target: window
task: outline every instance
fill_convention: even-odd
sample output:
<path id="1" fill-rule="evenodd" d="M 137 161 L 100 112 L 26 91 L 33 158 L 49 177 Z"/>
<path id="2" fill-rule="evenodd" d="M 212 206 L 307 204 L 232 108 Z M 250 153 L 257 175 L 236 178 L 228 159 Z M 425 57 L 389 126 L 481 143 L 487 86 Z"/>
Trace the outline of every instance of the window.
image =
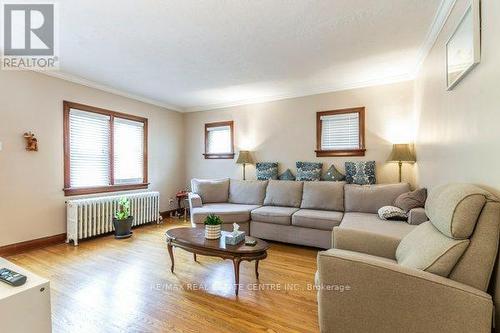
<path id="1" fill-rule="evenodd" d="M 233 121 L 227 121 L 225 122 L 221 122 L 205 124 L 205 159 L 234 159 L 234 142 Z"/>
<path id="2" fill-rule="evenodd" d="M 365 156 L 364 135 L 364 107 L 359 108 L 355 108 L 321 112 L 317 112 L 317 148 L 316 153 L 317 157 L 338 156 Z"/>
<path id="3" fill-rule="evenodd" d="M 65 184 L 64 190 L 66 195 L 75 195 L 147 188 L 147 119 L 65 101 L 64 106 L 64 124 Z"/>

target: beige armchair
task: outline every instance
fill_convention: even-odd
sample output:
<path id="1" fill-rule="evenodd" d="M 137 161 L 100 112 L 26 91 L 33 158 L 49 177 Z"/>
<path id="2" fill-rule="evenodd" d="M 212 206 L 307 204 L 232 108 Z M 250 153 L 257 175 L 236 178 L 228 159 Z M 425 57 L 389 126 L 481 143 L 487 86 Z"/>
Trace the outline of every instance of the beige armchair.
<path id="1" fill-rule="evenodd" d="M 420 225 L 403 238 L 393 253 L 378 250 L 376 241 L 358 247 L 363 253 L 352 250 L 352 241 L 349 249 L 336 248 L 318 253 L 318 269 L 316 280 L 318 287 L 319 321 L 321 332 L 491 332 L 495 300 L 487 292 L 497 255 L 500 223 L 500 203 L 487 192 L 473 185 L 461 184 L 451 184 L 434 189 L 430 194 L 426 204 L 426 213 L 430 221 Z"/>

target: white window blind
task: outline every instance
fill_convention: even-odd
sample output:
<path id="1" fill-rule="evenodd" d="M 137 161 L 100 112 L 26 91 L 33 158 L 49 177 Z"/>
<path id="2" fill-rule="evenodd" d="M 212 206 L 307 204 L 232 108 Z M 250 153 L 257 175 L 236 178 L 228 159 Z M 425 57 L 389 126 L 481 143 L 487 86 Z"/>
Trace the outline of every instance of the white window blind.
<path id="1" fill-rule="evenodd" d="M 321 116 L 322 128 L 321 139 L 321 150 L 347 150 L 360 149 L 359 128 L 359 113 L 357 112 L 342 114 Z"/>
<path id="2" fill-rule="evenodd" d="M 98 186 L 106 186 L 110 184 L 110 161 L 109 157 L 110 141 L 110 116 L 71 109 L 69 114 L 70 140 L 70 176 L 72 188 Z"/>
<path id="3" fill-rule="evenodd" d="M 114 117 L 114 176 L 115 184 L 125 184 L 142 183 L 144 176 L 144 124 L 140 122 L 123 119 Z"/>
<path id="4" fill-rule="evenodd" d="M 230 126 L 220 126 L 216 127 L 211 127 L 207 128 L 208 133 L 207 134 L 207 154 L 215 154 L 232 153 L 232 149 L 231 130 Z"/>

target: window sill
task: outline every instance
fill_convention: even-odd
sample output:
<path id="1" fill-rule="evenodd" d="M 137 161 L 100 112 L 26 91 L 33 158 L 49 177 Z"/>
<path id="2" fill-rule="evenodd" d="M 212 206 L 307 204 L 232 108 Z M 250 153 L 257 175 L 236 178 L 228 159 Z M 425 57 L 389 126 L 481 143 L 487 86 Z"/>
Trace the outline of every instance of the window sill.
<path id="1" fill-rule="evenodd" d="M 365 153 L 366 149 L 356 149 L 354 150 L 315 150 L 316 154 L 316 157 L 336 157 L 355 156 L 365 156 Z"/>
<path id="2" fill-rule="evenodd" d="M 203 154 L 206 160 L 207 159 L 234 159 L 235 154 L 233 153 L 226 153 L 224 154 Z"/>
<path id="3" fill-rule="evenodd" d="M 139 184 L 124 184 L 120 185 L 102 186 L 97 187 L 75 188 L 64 188 L 65 196 L 71 196 L 82 195 L 102 193 L 116 192 L 140 189 L 147 189 L 150 183 L 141 183 Z"/>

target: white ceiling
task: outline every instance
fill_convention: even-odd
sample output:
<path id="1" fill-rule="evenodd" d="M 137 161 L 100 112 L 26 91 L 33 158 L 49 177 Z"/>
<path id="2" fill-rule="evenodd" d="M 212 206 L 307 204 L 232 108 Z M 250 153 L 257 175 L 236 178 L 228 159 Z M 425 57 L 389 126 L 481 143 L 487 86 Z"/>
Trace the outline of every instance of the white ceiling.
<path id="1" fill-rule="evenodd" d="M 179 0 L 58 0 L 61 72 L 53 75 L 116 92 L 182 111 L 193 111 L 317 93 L 411 79 L 440 24 L 438 12 L 446 11 L 454 1 L 448 0 Z"/>

